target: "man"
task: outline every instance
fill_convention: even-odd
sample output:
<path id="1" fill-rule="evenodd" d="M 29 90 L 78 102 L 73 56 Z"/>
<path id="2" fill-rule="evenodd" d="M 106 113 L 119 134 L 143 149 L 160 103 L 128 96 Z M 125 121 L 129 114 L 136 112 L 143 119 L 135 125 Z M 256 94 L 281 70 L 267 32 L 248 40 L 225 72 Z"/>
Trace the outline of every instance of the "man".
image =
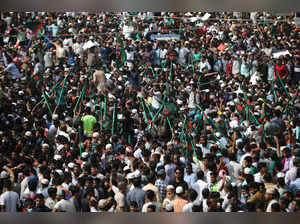
<path id="1" fill-rule="evenodd" d="M 230 193 L 228 196 L 229 204 L 230 205 L 226 208 L 225 212 L 237 212 L 243 210 L 242 207 L 242 206 L 241 202 L 240 202 L 235 194 Z"/>
<path id="2" fill-rule="evenodd" d="M 197 200 L 202 201 L 203 197 L 202 194 L 203 189 L 208 188 L 208 182 L 207 184 L 204 180 L 204 172 L 201 170 L 197 172 L 197 176 L 198 180 L 193 184 L 192 183 L 192 187 L 198 194 Z"/>
<path id="3" fill-rule="evenodd" d="M 300 169 L 298 166 L 297 171 L 297 176 L 296 180 L 292 181 L 289 186 L 290 190 L 293 194 L 295 197 L 296 195 L 297 190 L 299 190 L 300 188 Z"/>
<path id="4" fill-rule="evenodd" d="M 187 194 L 188 186 L 188 185 L 185 180 L 184 182 L 183 175 L 183 169 L 179 167 L 178 166 L 175 170 L 175 179 L 174 181 L 170 181 L 169 184 L 169 185 L 173 185 L 176 190 L 178 186 L 182 186 L 185 194 L 186 192 Z"/>
<path id="5" fill-rule="evenodd" d="M 4 189 L 4 193 L 1 194 L 0 199 L 0 208 L 1 212 L 17 212 L 21 204 L 20 203 L 19 195 L 11 190 L 12 186 L 11 180 L 7 179 L 4 181 L 3 187 Z"/>
<path id="6" fill-rule="evenodd" d="M 44 178 L 44 179 L 41 180 L 41 185 L 39 189 L 37 191 L 38 195 L 40 193 L 45 197 L 43 198 L 48 198 L 48 192 L 49 186 L 48 188 L 49 182 L 49 180 Z"/>
<path id="7" fill-rule="evenodd" d="M 230 153 L 228 156 L 230 161 L 228 165 L 228 169 L 230 177 L 232 178 L 232 182 L 237 184 L 238 183 L 240 182 L 238 178 L 240 175 L 242 171 L 242 165 L 237 162 L 236 158 L 236 154 L 234 153 Z"/>
<path id="8" fill-rule="evenodd" d="M 297 175 L 297 168 L 299 168 L 300 166 L 300 158 L 298 157 L 296 157 L 293 161 L 293 167 L 289 170 L 286 172 L 285 179 L 285 184 L 288 185 L 293 181 L 296 179 Z"/>
<path id="9" fill-rule="evenodd" d="M 276 191 L 275 189 L 267 189 L 265 195 L 265 199 L 267 203 L 267 207 L 266 212 L 272 212 L 272 208 L 271 210 L 273 204 L 278 203 L 277 199 L 276 201 L 276 195 L 275 197 Z"/>
<path id="10" fill-rule="evenodd" d="M 53 212 L 66 212 L 75 213 L 76 211 L 75 205 L 74 205 L 73 201 L 67 200 L 66 199 L 66 194 L 64 190 L 60 189 L 57 192 L 57 202 L 54 207 Z"/>
<path id="11" fill-rule="evenodd" d="M 51 209 L 50 209 L 46 206 L 45 205 L 44 197 L 43 194 L 37 194 L 35 200 L 35 207 L 33 208 L 33 212 L 51 212 Z"/>
<path id="12" fill-rule="evenodd" d="M 268 168 L 266 163 L 264 162 L 260 163 L 259 163 L 257 168 L 258 172 L 254 175 L 254 181 L 258 183 L 263 183 L 263 178 L 264 176 L 267 172 Z"/>
<path id="13" fill-rule="evenodd" d="M 117 191 L 115 193 L 114 198 L 117 204 L 117 208 L 116 206 L 117 211 L 121 212 L 125 212 L 126 210 L 126 205 L 125 201 L 126 202 L 125 198 L 126 198 L 125 196 L 126 192 L 127 188 L 126 190 L 127 187 L 125 182 L 119 182 L 118 185 Z M 114 188 L 113 189 L 114 191 Z"/>
<path id="14" fill-rule="evenodd" d="M 89 107 L 87 107 L 85 113 L 85 114 L 81 119 L 81 120 L 83 123 L 83 128 L 85 132 L 86 130 L 88 137 L 92 137 L 93 128 L 94 126 L 97 122 L 96 118 L 92 115 L 91 114 L 91 108 Z"/>
<path id="15" fill-rule="evenodd" d="M 97 69 L 93 74 L 93 81 L 97 89 L 98 93 L 102 92 L 105 88 L 106 86 L 106 78 L 103 70 Z"/>
<path id="16" fill-rule="evenodd" d="M 142 209 L 142 207 L 145 201 L 145 190 L 144 192 L 141 188 L 141 180 L 140 176 L 133 179 L 133 184 L 134 188 L 128 192 L 127 197 L 126 195 L 127 204 L 131 204 L 132 200 L 134 203 L 135 201 L 138 206 L 138 211 L 141 211 Z"/>
<path id="17" fill-rule="evenodd" d="M 48 189 L 48 196 L 50 196 L 46 199 L 45 204 L 49 209 L 53 210 L 56 203 L 56 197 L 57 189 L 53 187 L 49 188 Z"/>
<path id="18" fill-rule="evenodd" d="M 199 201 L 197 199 L 198 195 L 197 192 L 193 189 L 189 189 L 188 195 L 189 201 L 183 208 L 183 211 L 181 212 L 192 212 L 192 211 L 194 204 L 195 204 Z"/>
<path id="19" fill-rule="evenodd" d="M 150 205 L 154 205 L 156 209 L 155 211 L 158 212 L 160 211 L 160 207 L 161 207 L 160 203 L 156 202 L 155 196 L 155 192 L 151 190 L 147 190 L 146 193 L 146 198 L 145 202 L 146 202 L 143 206 L 142 211 L 143 213 L 147 212 L 147 210 Z"/>
<path id="20" fill-rule="evenodd" d="M 185 168 L 184 181 L 187 182 L 189 189 L 197 180 L 197 175 L 196 177 L 195 173 L 192 172 L 192 166 L 189 162 L 189 164 L 187 164 Z"/>
<path id="21" fill-rule="evenodd" d="M 174 208 L 174 212 L 181 212 L 183 211 L 183 207 L 188 203 L 183 197 L 184 193 L 184 190 L 182 186 L 177 186 L 176 189 L 176 195 L 177 195 L 176 199 L 171 202 L 171 204 L 172 204 Z"/>
<path id="22" fill-rule="evenodd" d="M 157 187 L 154 185 L 155 181 L 155 175 L 153 174 L 151 174 L 147 176 L 148 184 L 143 187 L 143 191 L 145 191 L 145 192 L 149 190 L 152 190 L 155 194 L 157 203 L 158 201 L 159 203 L 161 199 L 160 198 L 160 193 Z"/>
<path id="23" fill-rule="evenodd" d="M 159 169 L 157 173 L 157 177 L 158 177 L 156 181 L 155 180 L 155 185 L 158 189 L 161 197 L 160 196 L 161 200 L 160 202 L 162 202 L 162 201 L 166 196 L 167 183 L 166 183 L 165 179 L 166 175 L 165 170 L 164 168 L 161 169 Z"/>

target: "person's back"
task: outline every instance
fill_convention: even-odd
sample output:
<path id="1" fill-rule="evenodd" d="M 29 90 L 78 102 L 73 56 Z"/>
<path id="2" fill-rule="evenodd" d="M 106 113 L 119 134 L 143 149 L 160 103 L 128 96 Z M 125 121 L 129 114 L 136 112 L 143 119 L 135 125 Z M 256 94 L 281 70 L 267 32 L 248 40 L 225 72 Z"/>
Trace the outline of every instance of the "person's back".
<path id="1" fill-rule="evenodd" d="M 136 202 L 138 206 L 138 210 L 141 211 L 142 209 L 142 207 L 145 201 L 146 192 L 141 189 L 140 186 L 140 180 L 133 179 L 134 188 L 128 192 L 127 197 L 127 202 L 129 205 L 131 201 L 132 201 Z"/>
<path id="2" fill-rule="evenodd" d="M 83 123 L 83 128 L 87 133 L 90 138 L 92 135 L 92 131 L 94 126 L 97 122 L 96 118 L 92 115 L 90 115 L 91 109 L 88 107 L 86 110 L 86 115 L 81 118 L 81 119 Z"/>
<path id="3" fill-rule="evenodd" d="M 1 211 L 10 212 L 17 212 L 17 209 L 20 204 L 19 195 L 15 192 L 11 191 L 11 189 L 12 185 L 10 180 L 5 180 L 4 184 L 4 188 L 5 192 L 1 194 L 0 199 L 0 205 Z"/>
<path id="4" fill-rule="evenodd" d="M 172 204 L 174 208 L 174 212 L 181 212 L 183 211 L 183 207 L 189 202 L 183 198 L 183 196 L 184 190 L 182 186 L 178 186 L 176 189 L 176 195 L 177 195 L 176 199 L 171 202 L 171 204 Z"/>
<path id="5" fill-rule="evenodd" d="M 76 211 L 75 205 L 74 205 L 73 201 L 64 199 L 60 200 L 60 201 L 56 203 L 55 207 L 57 210 L 57 212 L 66 212 L 75 213 Z"/>

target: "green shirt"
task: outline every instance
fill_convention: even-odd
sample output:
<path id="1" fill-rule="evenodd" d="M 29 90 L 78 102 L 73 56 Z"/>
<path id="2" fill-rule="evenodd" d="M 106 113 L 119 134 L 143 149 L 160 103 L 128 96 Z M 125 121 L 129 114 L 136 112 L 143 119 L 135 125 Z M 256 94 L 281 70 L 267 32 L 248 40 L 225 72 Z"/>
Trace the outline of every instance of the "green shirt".
<path id="1" fill-rule="evenodd" d="M 202 55 L 200 54 L 202 53 L 195 53 L 193 56 L 193 60 L 200 60 Z"/>
<path id="2" fill-rule="evenodd" d="M 82 117 L 81 120 L 83 122 L 83 126 L 84 130 L 88 133 L 88 137 L 91 137 L 92 135 L 93 128 L 94 126 L 97 122 L 96 118 L 94 116 L 90 115 L 86 115 Z"/>

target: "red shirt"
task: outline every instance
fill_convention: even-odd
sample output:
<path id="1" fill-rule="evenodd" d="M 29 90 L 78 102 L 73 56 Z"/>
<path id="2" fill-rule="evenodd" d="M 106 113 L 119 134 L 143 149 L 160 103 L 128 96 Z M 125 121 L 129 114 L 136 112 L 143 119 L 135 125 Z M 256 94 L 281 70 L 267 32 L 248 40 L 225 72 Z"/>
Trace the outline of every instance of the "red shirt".
<path id="1" fill-rule="evenodd" d="M 226 65 L 226 74 L 227 76 L 231 74 L 232 72 L 232 66 L 231 62 L 227 62 Z"/>
<path id="2" fill-rule="evenodd" d="M 282 64 L 283 65 L 277 65 L 276 63 L 274 70 L 274 72 L 278 72 L 277 73 L 280 77 L 281 78 L 285 79 L 289 73 L 288 69 L 287 69 L 286 65 Z M 275 77 L 275 81 L 277 79 L 276 75 Z"/>

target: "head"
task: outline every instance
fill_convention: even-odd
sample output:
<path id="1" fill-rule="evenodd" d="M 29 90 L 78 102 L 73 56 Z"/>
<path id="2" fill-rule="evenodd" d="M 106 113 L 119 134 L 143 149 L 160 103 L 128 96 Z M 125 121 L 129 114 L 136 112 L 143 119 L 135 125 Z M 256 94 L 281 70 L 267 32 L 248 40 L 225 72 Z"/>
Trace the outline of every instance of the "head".
<path id="1" fill-rule="evenodd" d="M 175 175 L 176 179 L 182 179 L 183 177 L 183 169 L 179 167 L 178 166 L 175 170 Z"/>
<path id="2" fill-rule="evenodd" d="M 174 198 L 175 194 L 175 190 L 173 185 L 169 185 L 168 187 L 167 185 L 166 194 L 166 198 L 170 200 L 172 200 Z"/>
<path id="3" fill-rule="evenodd" d="M 44 198 L 43 194 L 37 194 L 35 200 L 36 207 L 42 207 L 44 204 Z"/>

